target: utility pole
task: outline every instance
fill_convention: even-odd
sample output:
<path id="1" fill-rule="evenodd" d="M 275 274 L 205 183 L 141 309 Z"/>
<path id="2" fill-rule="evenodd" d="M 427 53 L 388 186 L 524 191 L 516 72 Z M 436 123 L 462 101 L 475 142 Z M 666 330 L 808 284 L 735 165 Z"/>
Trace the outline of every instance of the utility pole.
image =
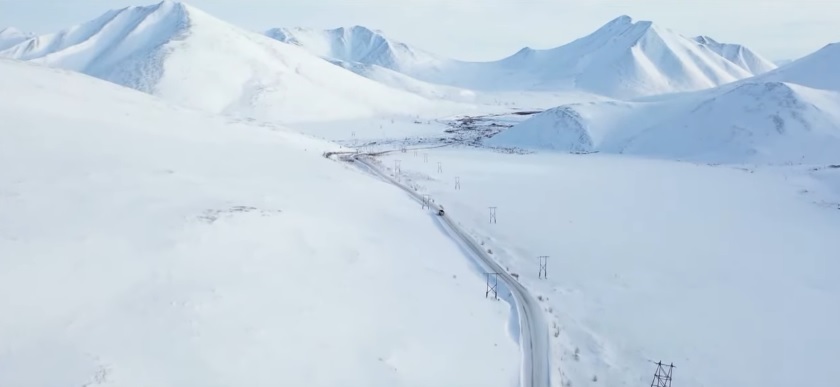
<path id="1" fill-rule="evenodd" d="M 394 160 L 395 165 L 394 168 L 394 175 L 396 180 L 399 181 L 400 181 L 400 177 L 399 176 L 401 172 L 401 170 L 400 166 L 401 160 Z"/>
<path id="2" fill-rule="evenodd" d="M 497 207 L 489 207 L 490 213 L 490 223 L 497 223 L 496 212 Z"/>
<path id="3" fill-rule="evenodd" d="M 539 274 L 538 278 L 546 278 L 547 280 L 547 262 L 548 256 L 540 256 L 539 259 Z"/>
<path id="4" fill-rule="evenodd" d="M 498 299 L 497 289 L 498 283 L 498 273 L 492 272 L 486 274 L 486 287 L 485 298 L 488 298 L 490 293 L 493 293 L 495 299 Z"/>
<path id="5" fill-rule="evenodd" d="M 461 188 L 460 177 L 455 176 L 455 188 L 456 190 L 460 190 Z"/>
<path id="6" fill-rule="evenodd" d="M 654 377 L 651 384 L 651 387 L 671 387 L 672 375 L 674 366 L 673 363 L 666 365 L 660 361 L 656 363 L 657 367 Z M 669 368 L 666 372 L 665 367 Z"/>

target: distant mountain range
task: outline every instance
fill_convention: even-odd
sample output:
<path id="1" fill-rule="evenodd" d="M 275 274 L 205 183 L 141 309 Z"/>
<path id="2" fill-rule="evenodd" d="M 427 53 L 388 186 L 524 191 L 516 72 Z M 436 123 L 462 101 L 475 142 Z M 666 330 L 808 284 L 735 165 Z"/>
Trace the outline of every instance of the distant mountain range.
<path id="1" fill-rule="evenodd" d="M 647 21 L 634 22 L 629 16 L 621 16 L 611 21 L 593 33 L 568 44 L 547 50 L 523 49 L 509 57 L 493 62 L 465 62 L 441 57 L 388 38 L 383 33 L 358 26 L 323 31 L 299 28 L 278 28 L 267 31 L 266 35 L 283 42 L 300 46 L 314 54 L 332 61 L 358 63 L 366 67 L 375 66 L 398 72 L 423 81 L 469 89 L 498 91 L 523 90 L 580 90 L 621 98 L 704 89 L 746 78 L 774 69 L 773 63 L 741 45 L 719 43 L 708 37 L 689 38 Z"/>

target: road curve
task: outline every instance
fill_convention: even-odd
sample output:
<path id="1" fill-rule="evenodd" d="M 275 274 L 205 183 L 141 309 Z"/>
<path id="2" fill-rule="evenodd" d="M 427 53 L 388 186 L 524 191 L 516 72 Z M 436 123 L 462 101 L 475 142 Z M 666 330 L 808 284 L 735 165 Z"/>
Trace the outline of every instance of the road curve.
<path id="1" fill-rule="evenodd" d="M 550 387 L 549 350 L 548 330 L 540 305 L 530 294 L 525 287 L 490 256 L 480 245 L 452 220 L 447 209 L 446 215 L 440 216 L 434 216 L 444 227 L 453 239 L 461 243 L 470 250 L 475 257 L 482 263 L 489 272 L 496 272 L 504 285 L 513 295 L 518 312 L 520 332 L 519 343 L 522 354 L 521 376 L 520 385 L 524 387 Z M 347 152 L 330 152 L 324 156 L 338 155 L 344 160 L 353 162 L 386 181 L 398 187 L 410 195 L 416 201 L 423 203 L 423 196 L 399 182 L 368 161 L 366 154 L 359 154 Z M 437 203 L 430 203 L 430 210 L 436 214 L 441 207 Z M 380 155 L 390 152 L 385 151 L 370 155 Z"/>

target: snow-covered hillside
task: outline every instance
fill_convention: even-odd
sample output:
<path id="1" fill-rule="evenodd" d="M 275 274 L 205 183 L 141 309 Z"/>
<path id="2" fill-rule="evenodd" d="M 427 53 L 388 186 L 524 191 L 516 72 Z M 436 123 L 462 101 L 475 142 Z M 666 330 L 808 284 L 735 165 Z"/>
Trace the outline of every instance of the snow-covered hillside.
<path id="1" fill-rule="evenodd" d="M 816 89 L 820 89 L 831 90 L 840 92 L 840 42 L 829 44 L 817 51 L 804 57 L 786 64 L 773 71 L 769 72 L 756 78 L 763 81 L 790 82 Z"/>
<path id="2" fill-rule="evenodd" d="M 33 35 L 28 33 L 23 32 L 15 28 L 11 27 L 0 29 L 0 51 L 13 46 L 33 37 Z"/>
<path id="3" fill-rule="evenodd" d="M 92 21 L 52 34 L 36 37 L 0 52 L 0 56 L 40 63 L 81 72 L 159 96 L 175 103 L 208 111 L 284 122 L 354 118 L 390 114 L 415 114 L 433 111 L 445 104 L 386 86 L 337 67 L 303 50 L 233 26 L 185 4 L 166 0 L 153 6 L 133 7 L 111 11 Z"/>
<path id="4" fill-rule="evenodd" d="M 837 168 L 821 170 L 827 180 L 833 174 L 833 187 L 826 186 L 793 168 L 741 169 L 601 154 L 581 156 L 552 153 L 512 155 L 467 148 L 446 148 L 427 151 L 429 161 L 396 153 L 383 157 L 385 167 L 401 159 L 402 179 L 445 206 L 448 213 L 487 245 L 501 264 L 520 275 L 520 281 L 543 303 L 551 324 L 553 386 L 650 386 L 657 360 L 675 364 L 673 387 L 743 386 L 781 387 L 800 386 L 834 387 L 840 385 L 840 376 L 831 368 L 840 355 L 840 260 L 836 259 L 840 246 L 840 189 Z M 547 254 L 547 279 L 539 277 L 539 257 Z M 488 222 L 488 206 L 497 206 L 497 223 Z M 454 178 L 460 177 L 461 189 L 454 189 Z"/>
<path id="5" fill-rule="evenodd" d="M 362 26 L 354 26 L 325 30 L 318 30 L 306 28 L 275 28 L 267 31 L 266 35 L 279 41 L 300 46 L 321 57 L 347 62 L 374 65 L 401 72 L 411 73 L 413 67 L 420 67 L 433 66 L 443 60 L 435 55 L 388 38 L 380 31 L 372 30 Z"/>
<path id="6" fill-rule="evenodd" d="M 792 84 L 773 82 L 750 82 L 730 87 L 725 87 L 646 102 L 618 102 L 614 101 L 567 105 L 547 110 L 488 140 L 487 144 L 495 146 L 585 152 L 624 153 L 704 162 L 725 163 L 759 162 L 766 163 L 809 162 L 823 163 L 840 161 L 840 94 Z"/>
<path id="7" fill-rule="evenodd" d="M 348 62 L 332 60 L 336 64 L 355 73 L 388 86 L 416 94 L 426 98 L 465 102 L 479 102 L 478 93 L 467 89 L 444 85 L 434 84 L 416 79 L 402 73 L 383 67 L 376 65 L 369 65 L 356 62 Z"/>
<path id="8" fill-rule="evenodd" d="M 769 60 L 762 57 L 748 48 L 739 44 L 721 43 L 707 36 L 699 36 L 694 38 L 696 41 L 734 63 L 750 73 L 756 75 L 764 73 L 774 69 L 778 66 Z"/>
<path id="9" fill-rule="evenodd" d="M 384 67 L 424 81 L 484 91 L 517 90 L 575 90 L 592 92 L 615 97 L 631 97 L 710 88 L 749 77 L 772 68 L 772 64 L 740 46 L 702 43 L 646 21 L 633 21 L 629 16 L 621 16 L 603 26 L 592 34 L 556 48 L 545 50 L 526 48 L 507 58 L 492 62 L 466 62 L 440 57 L 387 38 L 380 33 L 360 27 L 323 31 L 304 29 L 276 29 L 268 31 L 268 35 L 282 41 L 299 45 L 320 56 L 345 61 Z"/>
<path id="10" fill-rule="evenodd" d="M 513 338 L 509 305 L 484 299 L 484 279 L 457 246 L 429 221 L 428 215 L 396 189 L 320 156 L 322 151 L 338 147 L 275 127 L 249 126 L 163 103 L 154 97 L 77 73 L 0 59 L 0 201 L 0 386 L 332 386 L 512 386 L 519 380 L 519 351 Z"/>
<path id="11" fill-rule="evenodd" d="M 617 97 L 629 97 L 709 88 L 754 75 L 714 52 L 705 49 L 695 41 L 647 21 L 634 21 L 629 17 L 622 15 L 591 34 L 565 45 L 550 50 L 536 50 L 527 48 L 497 63 L 502 67 L 518 69 L 532 75 L 533 88 L 569 86 Z"/>

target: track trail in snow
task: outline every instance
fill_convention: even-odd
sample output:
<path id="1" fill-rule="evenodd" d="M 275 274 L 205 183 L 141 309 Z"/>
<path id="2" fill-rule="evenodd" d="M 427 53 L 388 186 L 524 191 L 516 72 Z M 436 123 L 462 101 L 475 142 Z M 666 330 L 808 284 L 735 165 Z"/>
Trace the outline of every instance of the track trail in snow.
<path id="1" fill-rule="evenodd" d="M 519 342 L 522 358 L 520 386 L 525 387 L 550 387 L 549 343 L 547 326 L 540 306 L 524 286 L 498 263 L 446 213 L 440 216 L 436 215 L 442 206 L 436 203 L 428 203 L 430 214 L 443 228 L 452 239 L 472 254 L 471 258 L 492 273 L 497 273 L 503 285 L 513 296 L 519 320 L 520 335 Z M 353 162 L 370 173 L 403 190 L 413 199 L 419 203 L 424 204 L 424 197 L 396 180 L 369 162 L 367 158 L 394 152 L 394 150 L 367 153 L 343 152 L 328 152 L 323 155 L 328 158 L 336 154 L 342 160 Z"/>

